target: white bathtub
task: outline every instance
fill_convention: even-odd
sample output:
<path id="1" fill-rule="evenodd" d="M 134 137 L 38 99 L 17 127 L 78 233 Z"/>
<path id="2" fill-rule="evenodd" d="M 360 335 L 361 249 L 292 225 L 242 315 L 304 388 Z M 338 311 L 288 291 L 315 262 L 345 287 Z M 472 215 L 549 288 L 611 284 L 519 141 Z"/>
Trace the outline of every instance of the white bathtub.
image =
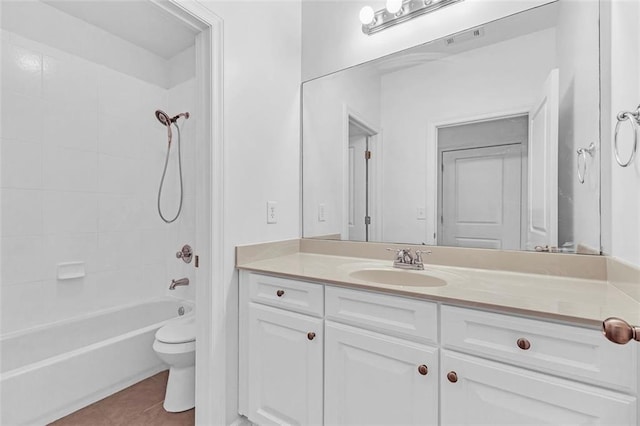
<path id="1" fill-rule="evenodd" d="M 105 311 L 46 326 L 4 336 L 0 340 L 0 425 L 46 424 L 94 402 L 167 368 L 158 358 L 152 348 L 156 330 L 168 320 L 178 316 L 178 310 L 182 305 L 187 312 L 192 311 L 192 304 L 175 299 L 163 299 Z"/>

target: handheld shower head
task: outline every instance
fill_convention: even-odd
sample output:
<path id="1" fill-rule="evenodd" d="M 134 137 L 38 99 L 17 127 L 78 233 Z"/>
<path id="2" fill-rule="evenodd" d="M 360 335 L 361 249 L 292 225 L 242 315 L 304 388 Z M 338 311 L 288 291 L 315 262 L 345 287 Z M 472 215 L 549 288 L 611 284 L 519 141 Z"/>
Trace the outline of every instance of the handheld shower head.
<path id="1" fill-rule="evenodd" d="M 167 127 L 168 137 L 168 143 L 171 144 L 172 138 L 171 124 L 175 124 L 177 120 L 181 117 L 188 119 L 190 116 L 189 112 L 181 113 L 171 118 L 168 115 L 168 114 L 161 110 L 156 110 L 155 115 L 158 120 L 162 124 Z"/>
<path id="2" fill-rule="evenodd" d="M 155 115 L 158 120 L 158 121 L 167 127 L 167 131 L 168 143 L 170 145 L 172 140 L 172 136 L 171 125 L 172 121 L 169 117 L 164 111 L 160 110 L 156 110 Z"/>
<path id="3" fill-rule="evenodd" d="M 169 118 L 168 114 L 161 110 L 156 110 L 155 113 L 156 118 L 160 121 L 163 125 L 168 126 L 173 120 Z"/>

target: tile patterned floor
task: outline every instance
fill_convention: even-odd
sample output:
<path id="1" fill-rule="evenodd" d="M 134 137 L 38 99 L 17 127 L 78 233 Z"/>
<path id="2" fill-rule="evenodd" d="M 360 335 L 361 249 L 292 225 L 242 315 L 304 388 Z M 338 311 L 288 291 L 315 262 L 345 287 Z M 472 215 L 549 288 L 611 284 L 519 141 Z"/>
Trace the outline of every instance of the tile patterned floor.
<path id="1" fill-rule="evenodd" d="M 168 371 L 164 371 L 69 415 L 50 424 L 50 426 L 147 426 L 193 426 L 195 421 L 195 409 L 180 413 L 170 413 L 165 411 L 162 406 L 165 394 Z"/>

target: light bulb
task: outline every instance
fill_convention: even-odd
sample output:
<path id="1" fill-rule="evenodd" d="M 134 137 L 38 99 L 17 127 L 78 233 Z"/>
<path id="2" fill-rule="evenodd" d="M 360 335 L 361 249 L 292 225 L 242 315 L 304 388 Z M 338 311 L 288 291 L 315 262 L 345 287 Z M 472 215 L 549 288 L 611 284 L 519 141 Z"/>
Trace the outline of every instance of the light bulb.
<path id="1" fill-rule="evenodd" d="M 395 14 L 401 10 L 403 1 L 401 0 L 387 0 L 386 3 L 386 8 L 389 13 L 394 14 Z"/>
<path id="2" fill-rule="evenodd" d="M 363 25 L 367 25 L 371 24 L 374 20 L 375 16 L 375 12 L 371 6 L 366 6 L 361 9 L 359 16 L 360 20 Z"/>

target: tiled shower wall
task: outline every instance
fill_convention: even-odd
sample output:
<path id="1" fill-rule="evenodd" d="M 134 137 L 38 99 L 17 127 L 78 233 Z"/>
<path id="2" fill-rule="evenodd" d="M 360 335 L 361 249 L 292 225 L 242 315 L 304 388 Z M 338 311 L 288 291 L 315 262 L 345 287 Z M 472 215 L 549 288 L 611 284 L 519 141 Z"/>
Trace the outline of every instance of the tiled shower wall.
<path id="1" fill-rule="evenodd" d="M 193 79 L 168 90 L 6 31 L 2 31 L 2 100 L 0 168 L 1 208 L 0 335 L 118 305 L 134 303 L 167 294 L 168 277 L 188 276 L 192 269 L 178 264 L 175 258 L 177 243 L 195 235 L 195 202 L 192 189 L 195 154 L 193 143 L 195 118 L 187 122 L 183 138 L 183 169 L 185 173 L 185 205 L 180 219 L 171 225 L 163 224 L 156 211 L 156 197 L 165 154 L 167 133 L 154 117 L 154 110 L 162 109 L 171 114 L 188 109 L 193 103 Z M 84 261 L 85 277 L 68 280 L 57 280 L 58 263 Z M 165 202 L 170 216 L 177 206 L 177 169 L 173 163 L 168 172 Z M 171 293 L 179 296 L 193 296 L 192 288 Z"/>

